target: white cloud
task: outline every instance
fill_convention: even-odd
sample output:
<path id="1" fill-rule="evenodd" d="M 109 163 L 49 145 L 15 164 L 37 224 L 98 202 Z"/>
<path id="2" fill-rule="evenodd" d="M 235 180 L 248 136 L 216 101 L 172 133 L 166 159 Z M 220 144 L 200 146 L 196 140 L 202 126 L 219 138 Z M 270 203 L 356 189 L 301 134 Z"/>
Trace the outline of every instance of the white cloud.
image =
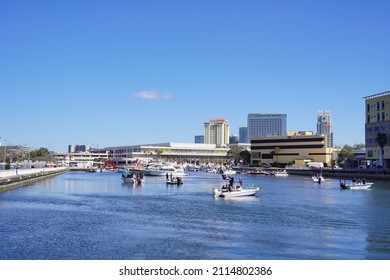
<path id="1" fill-rule="evenodd" d="M 170 93 L 158 93 L 158 92 L 154 90 L 149 90 L 151 91 L 144 90 L 146 91 L 141 91 L 133 95 L 138 98 L 153 100 L 154 99 L 168 99 L 172 98 L 172 94 Z"/>

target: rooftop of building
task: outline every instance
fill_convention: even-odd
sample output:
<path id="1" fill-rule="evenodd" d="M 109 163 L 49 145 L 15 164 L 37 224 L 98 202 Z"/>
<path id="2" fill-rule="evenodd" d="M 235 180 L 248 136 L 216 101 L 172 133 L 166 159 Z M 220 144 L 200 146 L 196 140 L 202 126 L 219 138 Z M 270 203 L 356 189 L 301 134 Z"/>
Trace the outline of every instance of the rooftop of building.
<path id="1" fill-rule="evenodd" d="M 390 91 L 385 91 L 387 92 L 376 93 L 378 94 L 371 95 L 364 97 L 366 100 L 369 99 L 371 99 L 385 96 L 390 95 Z"/>
<path id="2" fill-rule="evenodd" d="M 216 117 L 212 119 L 211 120 L 211 121 L 216 122 L 222 122 L 227 121 L 225 119 L 219 116 Z"/>
<path id="3" fill-rule="evenodd" d="M 265 117 L 282 117 L 280 116 L 284 117 L 288 115 L 286 114 L 271 114 L 255 113 L 252 113 L 248 114 L 248 117 L 258 116 Z"/>

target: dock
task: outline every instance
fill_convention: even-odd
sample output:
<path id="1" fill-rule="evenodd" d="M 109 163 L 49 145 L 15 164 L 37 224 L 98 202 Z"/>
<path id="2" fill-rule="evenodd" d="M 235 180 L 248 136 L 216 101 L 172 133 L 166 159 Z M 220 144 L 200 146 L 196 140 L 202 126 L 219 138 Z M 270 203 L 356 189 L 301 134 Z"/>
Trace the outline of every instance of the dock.
<path id="1" fill-rule="evenodd" d="M 0 171 L 0 192 L 9 190 L 26 185 L 30 183 L 51 177 L 68 171 L 69 169 L 66 167 L 52 167 L 48 168 L 41 168 L 21 169 L 17 169 L 10 170 Z"/>

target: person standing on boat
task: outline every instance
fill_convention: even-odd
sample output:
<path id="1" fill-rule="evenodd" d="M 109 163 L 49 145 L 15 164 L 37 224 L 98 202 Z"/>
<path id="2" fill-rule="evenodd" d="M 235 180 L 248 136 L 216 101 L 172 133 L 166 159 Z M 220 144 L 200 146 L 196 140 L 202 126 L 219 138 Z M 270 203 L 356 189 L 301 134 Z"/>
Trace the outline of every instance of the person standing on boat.
<path id="1" fill-rule="evenodd" d="M 229 177 L 229 185 L 232 187 L 234 183 L 234 177 Z"/>

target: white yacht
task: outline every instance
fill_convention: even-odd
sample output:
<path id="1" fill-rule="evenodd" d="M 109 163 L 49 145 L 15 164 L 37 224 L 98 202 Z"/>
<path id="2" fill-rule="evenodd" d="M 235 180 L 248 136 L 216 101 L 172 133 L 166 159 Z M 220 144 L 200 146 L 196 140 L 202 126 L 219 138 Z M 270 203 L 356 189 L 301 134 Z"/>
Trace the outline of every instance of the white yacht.
<path id="1" fill-rule="evenodd" d="M 144 170 L 144 174 L 148 176 L 166 176 L 167 173 L 170 177 L 171 173 L 173 177 L 181 177 L 189 175 L 184 172 L 184 168 L 180 165 L 178 165 L 170 163 L 166 163 L 164 164 L 154 164 L 149 166 Z"/>

